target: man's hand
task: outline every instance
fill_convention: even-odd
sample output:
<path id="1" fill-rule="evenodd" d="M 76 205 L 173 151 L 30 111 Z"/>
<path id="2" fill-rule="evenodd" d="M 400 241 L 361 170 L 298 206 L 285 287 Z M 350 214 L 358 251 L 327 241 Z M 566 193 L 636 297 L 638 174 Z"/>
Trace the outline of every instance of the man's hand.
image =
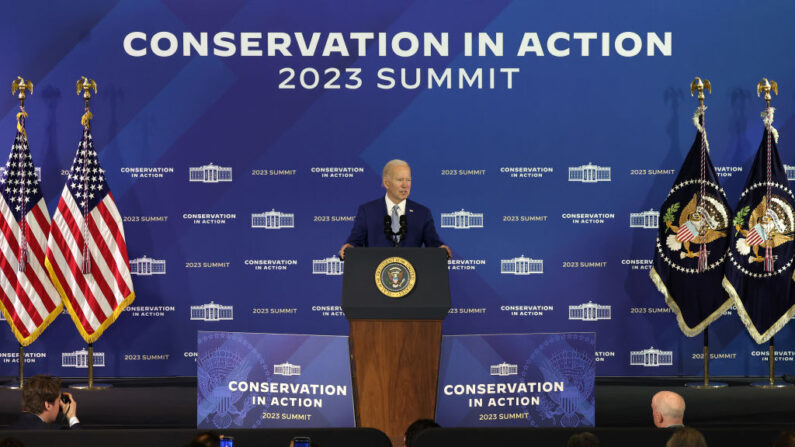
<path id="1" fill-rule="evenodd" d="M 58 401 L 60 405 L 61 411 L 65 416 L 67 420 L 71 419 L 72 417 L 76 417 L 76 409 L 77 405 L 75 400 L 71 393 L 66 392 L 62 392 L 62 395 L 69 397 L 71 403 L 65 403 L 61 400 Z"/>
<path id="2" fill-rule="evenodd" d="M 444 248 L 447 252 L 448 261 L 450 259 L 452 259 L 452 253 L 450 248 L 446 245 L 441 245 L 440 248 Z"/>
<path id="3" fill-rule="evenodd" d="M 346 249 L 354 246 L 350 245 L 352 244 L 347 243 L 343 245 L 339 251 L 338 255 L 341 260 L 344 260 L 345 252 Z"/>

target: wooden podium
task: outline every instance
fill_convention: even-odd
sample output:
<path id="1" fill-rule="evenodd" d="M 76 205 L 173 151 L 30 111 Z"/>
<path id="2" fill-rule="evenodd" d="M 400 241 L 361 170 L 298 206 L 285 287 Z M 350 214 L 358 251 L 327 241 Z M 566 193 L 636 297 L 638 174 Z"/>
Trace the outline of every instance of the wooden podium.
<path id="1" fill-rule="evenodd" d="M 394 446 L 402 446 L 405 429 L 414 421 L 421 418 L 434 419 L 435 411 L 442 321 L 449 311 L 450 299 L 446 250 L 432 248 L 353 248 L 346 251 L 343 282 L 342 307 L 350 323 L 350 346 L 357 427 L 377 428 L 387 434 Z M 389 258 L 400 258 L 413 268 L 414 285 L 410 292 L 401 297 L 391 297 L 382 292 L 377 284 L 376 273 L 381 267 L 378 281 L 384 280 L 389 286 L 410 280 L 410 271 L 400 268 L 401 263 Z M 400 294 L 388 288 L 380 287 L 391 294 Z"/>

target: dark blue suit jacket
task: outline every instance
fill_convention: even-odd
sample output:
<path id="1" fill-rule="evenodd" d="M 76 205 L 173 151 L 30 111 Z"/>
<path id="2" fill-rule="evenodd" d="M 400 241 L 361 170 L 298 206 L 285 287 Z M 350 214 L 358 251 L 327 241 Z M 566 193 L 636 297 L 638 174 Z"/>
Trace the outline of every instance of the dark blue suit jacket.
<path id="1" fill-rule="evenodd" d="M 19 417 L 15 423 L 11 424 L 8 428 L 12 430 L 71 430 L 76 430 L 81 429 L 79 422 L 71 427 L 67 425 L 61 425 L 57 423 L 52 424 L 48 424 L 43 421 L 36 415 L 29 413 L 21 413 Z"/>
<path id="2" fill-rule="evenodd" d="M 385 199 L 381 198 L 365 203 L 359 207 L 353 228 L 346 242 L 357 247 L 390 247 L 394 244 L 386 235 L 384 229 L 384 219 L 387 214 Z M 405 214 L 407 230 L 405 238 L 400 241 L 399 246 L 404 247 L 439 247 L 443 244 L 436 231 L 432 215 L 427 207 L 407 199 Z"/>

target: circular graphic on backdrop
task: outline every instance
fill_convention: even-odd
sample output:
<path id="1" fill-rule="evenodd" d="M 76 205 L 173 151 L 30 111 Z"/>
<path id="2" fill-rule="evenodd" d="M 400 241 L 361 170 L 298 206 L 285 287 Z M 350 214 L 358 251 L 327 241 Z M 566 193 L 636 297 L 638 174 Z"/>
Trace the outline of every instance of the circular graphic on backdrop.
<path id="1" fill-rule="evenodd" d="M 205 414 L 206 422 L 198 421 L 199 425 L 219 428 L 259 427 L 262 423 L 261 410 L 267 410 L 267 406 L 255 407 L 250 400 L 241 400 L 243 393 L 232 393 L 226 386 L 231 381 L 248 381 L 254 377 L 259 381 L 268 381 L 271 374 L 266 362 L 252 345 L 243 336 L 235 334 L 207 333 L 200 333 L 198 339 L 199 351 L 204 354 L 197 358 L 197 392 L 204 402 L 200 412 Z"/>

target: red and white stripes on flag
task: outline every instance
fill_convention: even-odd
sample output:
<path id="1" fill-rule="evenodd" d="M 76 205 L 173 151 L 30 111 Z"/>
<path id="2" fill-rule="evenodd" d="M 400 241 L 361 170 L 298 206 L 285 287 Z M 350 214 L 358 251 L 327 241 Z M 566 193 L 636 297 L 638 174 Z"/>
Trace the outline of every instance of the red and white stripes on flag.
<path id="1" fill-rule="evenodd" d="M 747 245 L 752 246 L 756 246 L 761 245 L 766 241 L 766 236 L 763 229 L 758 225 L 753 228 L 749 230 L 746 239 Z"/>
<path id="2" fill-rule="evenodd" d="M 86 127 L 57 209 L 53 216 L 48 243 L 46 265 L 51 277 L 80 333 L 87 343 L 92 343 L 100 337 L 104 331 L 134 299 L 134 295 L 122 220 L 106 182 L 95 151 L 90 131 Z"/>
<path id="3" fill-rule="evenodd" d="M 692 231 L 689 225 L 689 221 L 681 225 L 677 233 L 676 239 L 681 242 L 687 242 L 692 240 L 696 238 L 697 232 Z"/>
<path id="4" fill-rule="evenodd" d="M 50 225 L 50 219 L 35 171 L 25 134 L 18 132 L 8 161 L 0 178 L 0 258 L 0 309 L 21 346 L 26 346 L 33 342 L 54 319 L 61 313 L 62 307 L 60 296 L 51 282 L 45 267 L 45 256 Z"/>

